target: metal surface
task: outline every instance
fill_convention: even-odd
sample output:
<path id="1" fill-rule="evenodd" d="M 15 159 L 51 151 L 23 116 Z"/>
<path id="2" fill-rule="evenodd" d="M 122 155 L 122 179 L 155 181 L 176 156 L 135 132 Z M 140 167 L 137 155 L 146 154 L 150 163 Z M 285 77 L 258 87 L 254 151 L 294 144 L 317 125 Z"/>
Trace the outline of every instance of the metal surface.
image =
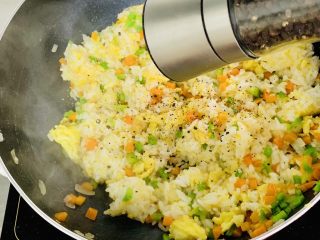
<path id="1" fill-rule="evenodd" d="M 145 5 L 144 12 L 144 26 L 146 42 L 152 57 L 161 72 L 168 77 L 176 81 L 182 81 L 190 79 L 210 70 L 226 65 L 216 54 L 212 48 L 207 38 L 202 19 L 201 7 L 201 0 L 148 0 Z"/>
<path id="2" fill-rule="evenodd" d="M 62 201 L 65 195 L 73 191 L 75 183 L 81 182 L 84 178 L 81 169 L 64 156 L 59 146 L 50 142 L 47 138 L 47 133 L 62 117 L 64 112 L 73 107 L 73 102 L 69 96 L 68 86 L 60 77 L 58 60 L 62 55 L 69 40 L 80 43 L 82 34 L 102 29 L 114 21 L 117 14 L 130 5 L 143 2 L 136 0 L 97 0 L 93 1 L 79 0 L 27 0 L 22 6 L 6 31 L 0 45 L 0 128 L 5 138 L 4 142 L 0 144 L 0 156 L 4 159 L 0 163 L 4 166 L 11 182 L 31 207 L 56 228 L 75 238 L 80 239 L 73 231 L 78 230 L 84 233 L 90 232 L 94 234 L 97 240 L 109 239 L 116 240 L 146 240 L 161 239 L 162 232 L 155 227 L 141 224 L 123 217 L 113 218 L 101 215 L 107 207 L 108 199 L 103 186 L 99 187 L 96 192 L 96 196 L 89 198 L 85 205 L 75 211 L 71 211 L 65 207 Z M 299 212 L 280 226 L 258 238 L 262 239 L 273 234 L 300 216 L 318 201 L 320 196 L 314 198 L 310 193 L 308 200 L 314 199 Z M 51 218 L 55 212 L 66 210 L 70 213 L 66 224 L 60 225 Z M 85 212 L 88 207 L 96 207 L 100 213 L 96 222 L 92 222 L 84 217 Z M 47 189 L 47 194 L 42 196 L 38 187 L 38 180 L 44 181 Z M 11 149 L 15 149 L 20 165 L 15 164 L 10 155 Z M 52 44 L 59 44 L 58 53 L 51 53 Z"/>
<path id="3" fill-rule="evenodd" d="M 230 63 L 251 59 L 242 49 L 239 44 L 235 36 L 229 15 L 228 1 L 224 0 L 203 0 L 203 13 L 204 25 L 208 35 L 211 44 L 217 53 L 225 62 Z"/>

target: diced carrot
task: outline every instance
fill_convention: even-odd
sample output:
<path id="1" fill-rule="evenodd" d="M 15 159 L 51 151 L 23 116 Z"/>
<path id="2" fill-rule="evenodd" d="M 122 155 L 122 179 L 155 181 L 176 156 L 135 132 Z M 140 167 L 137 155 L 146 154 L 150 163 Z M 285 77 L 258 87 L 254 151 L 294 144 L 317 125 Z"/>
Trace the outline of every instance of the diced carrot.
<path id="1" fill-rule="evenodd" d="M 219 112 L 217 117 L 216 122 L 218 125 L 223 125 L 227 122 L 228 118 L 228 113 L 226 112 Z"/>
<path id="2" fill-rule="evenodd" d="M 85 147 L 87 151 L 91 151 L 95 149 L 98 145 L 98 141 L 94 138 L 87 138 L 85 142 Z"/>
<path id="3" fill-rule="evenodd" d="M 153 220 L 151 216 L 149 215 L 148 215 L 145 220 L 145 222 L 149 224 L 153 222 Z"/>
<path id="4" fill-rule="evenodd" d="M 299 186 L 300 190 L 303 192 L 305 192 L 312 188 L 313 188 L 316 183 L 316 181 L 312 181 L 305 183 Z"/>
<path id="5" fill-rule="evenodd" d="M 266 226 L 265 225 L 261 225 L 261 226 L 253 231 L 250 235 L 252 238 L 256 237 L 266 232 L 267 230 Z"/>
<path id="6" fill-rule="evenodd" d="M 243 159 L 243 163 L 247 166 L 251 165 L 253 162 L 253 158 L 252 154 L 247 154 Z"/>
<path id="7" fill-rule="evenodd" d="M 224 75 L 221 75 L 217 77 L 217 79 L 220 83 L 225 82 L 228 80 L 228 76 Z"/>
<path id="8" fill-rule="evenodd" d="M 151 104 L 154 105 L 160 102 L 161 102 L 163 95 L 163 90 L 159 88 L 153 88 L 150 90 L 150 94 L 152 98 Z"/>
<path id="9" fill-rule="evenodd" d="M 125 73 L 125 72 L 122 68 L 118 68 L 117 70 L 116 68 L 115 74 L 117 75 L 121 75 Z"/>
<path id="10" fill-rule="evenodd" d="M 133 66 L 138 64 L 138 60 L 137 56 L 134 55 L 130 55 L 126 57 L 122 60 L 122 64 L 128 67 Z"/>
<path id="11" fill-rule="evenodd" d="M 286 132 L 283 137 L 283 140 L 289 143 L 292 143 L 296 141 L 298 137 L 296 133 L 292 132 Z"/>
<path id="12" fill-rule="evenodd" d="M 68 216 L 68 213 L 66 212 L 57 212 L 59 213 L 55 213 L 54 218 L 60 222 L 65 222 Z"/>
<path id="13" fill-rule="evenodd" d="M 133 177 L 135 175 L 132 168 L 128 167 L 126 167 L 125 170 L 125 175 L 128 177 Z"/>
<path id="14" fill-rule="evenodd" d="M 250 221 L 251 219 L 252 223 L 258 223 L 260 219 L 260 215 L 258 211 L 254 211 L 250 216 Z"/>
<path id="15" fill-rule="evenodd" d="M 201 114 L 198 112 L 194 110 L 190 110 L 192 111 L 188 111 L 186 114 L 186 119 L 187 123 L 191 123 L 197 119 L 200 119 L 201 118 Z"/>
<path id="16" fill-rule="evenodd" d="M 191 98 L 194 96 L 189 92 L 187 87 L 184 86 L 186 85 L 181 85 L 180 87 L 181 91 L 181 95 L 186 98 L 189 99 L 187 98 Z"/>
<path id="17" fill-rule="evenodd" d="M 176 84 L 172 82 L 168 82 L 164 85 L 168 88 L 171 89 L 175 89 L 176 88 Z"/>
<path id="18" fill-rule="evenodd" d="M 88 207 L 87 213 L 86 211 L 85 217 L 93 221 L 95 221 L 97 217 L 98 211 L 99 210 L 90 207 L 89 209 Z"/>
<path id="19" fill-rule="evenodd" d="M 246 184 L 246 180 L 244 179 L 238 178 L 236 182 L 234 184 L 235 189 L 236 188 L 240 188 Z"/>
<path id="20" fill-rule="evenodd" d="M 222 228 L 219 224 L 219 226 L 215 225 L 216 226 L 213 226 L 212 232 L 214 239 L 219 239 L 220 235 L 221 237 L 222 232 Z"/>
<path id="21" fill-rule="evenodd" d="M 238 68 L 233 68 L 229 73 L 230 75 L 235 76 L 239 75 L 240 71 Z"/>
<path id="22" fill-rule="evenodd" d="M 246 221 L 247 222 L 243 222 L 241 225 L 241 228 L 243 232 L 245 232 L 249 230 L 251 225 L 250 223 Z"/>
<path id="23" fill-rule="evenodd" d="M 242 236 L 242 232 L 241 228 L 236 228 L 233 232 L 232 237 L 237 238 L 241 237 Z"/>
<path id="24" fill-rule="evenodd" d="M 290 81 L 288 81 L 285 87 L 287 94 L 289 94 L 294 91 L 294 90 L 296 86 L 295 84 L 294 84 Z"/>
<path id="25" fill-rule="evenodd" d="M 312 130 L 317 130 L 319 128 L 319 124 L 315 123 L 309 128 Z"/>
<path id="26" fill-rule="evenodd" d="M 142 29 L 139 33 L 140 39 L 141 41 L 144 40 L 144 33 Z"/>
<path id="27" fill-rule="evenodd" d="M 269 93 L 271 92 L 264 91 L 263 95 L 263 99 L 268 103 L 275 103 L 277 99 L 277 96 L 274 94 Z"/>
<path id="28" fill-rule="evenodd" d="M 124 148 L 127 153 L 133 153 L 135 149 L 135 146 L 133 141 L 131 141 L 127 142 L 127 143 L 124 147 Z"/>
<path id="29" fill-rule="evenodd" d="M 76 200 L 77 197 L 73 194 L 68 194 L 64 199 L 64 200 L 66 203 L 75 204 Z"/>
<path id="30" fill-rule="evenodd" d="M 88 191 L 93 191 L 94 190 L 94 186 L 89 182 L 83 182 L 81 185 L 82 188 Z"/>
<path id="31" fill-rule="evenodd" d="M 169 227 L 172 223 L 174 219 L 170 216 L 164 216 L 162 224 L 163 224 L 163 226 Z"/>
<path id="32" fill-rule="evenodd" d="M 92 40 L 97 42 L 100 41 L 100 37 L 98 32 L 94 31 L 93 33 L 92 31 L 91 38 Z"/>
<path id="33" fill-rule="evenodd" d="M 128 115 L 124 117 L 123 120 L 124 122 L 130 125 L 133 123 L 133 117 Z"/>
<path id="34" fill-rule="evenodd" d="M 317 164 L 313 164 L 312 167 L 313 170 L 312 175 L 315 180 L 320 180 L 320 163 L 315 163 Z"/>
<path id="35" fill-rule="evenodd" d="M 285 148 L 285 144 L 283 138 L 279 136 L 275 136 L 273 139 L 273 143 L 281 150 L 283 150 Z"/>
<path id="36" fill-rule="evenodd" d="M 69 115 L 69 119 L 71 122 L 75 122 L 77 119 L 77 114 L 74 112 Z"/>
<path id="37" fill-rule="evenodd" d="M 61 58 L 60 57 L 59 62 L 61 65 L 66 65 L 67 64 L 67 60 L 65 58 Z"/>
<path id="38" fill-rule="evenodd" d="M 302 138 L 306 145 L 307 144 L 311 144 L 312 140 L 310 136 L 311 135 L 306 135 L 302 137 Z"/>
<path id="39" fill-rule="evenodd" d="M 320 142 L 320 133 L 316 132 L 315 131 L 312 135 L 315 137 L 313 138 L 319 142 Z"/>
<path id="40" fill-rule="evenodd" d="M 268 71 L 266 72 L 264 72 L 264 78 L 266 79 L 270 79 L 270 78 L 272 75 L 272 73 Z"/>
<path id="41" fill-rule="evenodd" d="M 219 90 L 220 92 L 224 92 L 228 86 L 228 83 L 226 82 L 221 82 L 219 85 Z"/>
<path id="42" fill-rule="evenodd" d="M 269 228 L 273 225 L 273 221 L 272 220 L 268 220 L 264 222 L 264 225 L 267 227 L 265 228 Z"/>
<path id="43" fill-rule="evenodd" d="M 257 188 L 258 184 L 258 182 L 256 178 L 249 178 L 248 181 L 249 188 L 253 190 Z"/>
<path id="44" fill-rule="evenodd" d="M 260 160 L 254 160 L 252 163 L 252 165 L 256 168 L 260 168 L 262 165 L 262 161 Z"/>
<path id="45" fill-rule="evenodd" d="M 272 171 L 277 172 L 278 172 L 278 169 L 279 163 L 275 164 L 272 164 L 271 167 Z"/>
<path id="46" fill-rule="evenodd" d="M 172 167 L 171 174 L 172 174 L 176 176 L 180 174 L 180 168 L 178 167 L 174 167 L 173 169 Z"/>
<path id="47" fill-rule="evenodd" d="M 86 197 L 79 195 L 80 196 L 76 197 L 75 204 L 78 206 L 82 206 L 86 200 Z"/>
<path id="48" fill-rule="evenodd" d="M 268 184 L 267 187 L 266 192 L 266 196 L 275 196 L 277 191 L 276 185 L 274 184 Z"/>
<path id="49" fill-rule="evenodd" d="M 264 202 L 266 205 L 270 205 L 275 201 L 276 197 L 277 196 L 264 196 Z"/>

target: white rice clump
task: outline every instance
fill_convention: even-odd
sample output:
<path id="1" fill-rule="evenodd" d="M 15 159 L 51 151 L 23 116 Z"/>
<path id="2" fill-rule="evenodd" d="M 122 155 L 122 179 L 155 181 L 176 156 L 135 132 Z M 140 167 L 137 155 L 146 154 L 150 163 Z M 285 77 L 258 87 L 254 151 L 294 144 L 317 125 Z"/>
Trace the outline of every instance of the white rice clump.
<path id="1" fill-rule="evenodd" d="M 160 224 L 163 229 L 170 231 L 170 237 L 177 239 L 206 239 L 213 228 L 220 227 L 223 234 L 230 229 L 242 227 L 248 214 L 265 212 L 267 219 L 271 218 L 271 203 L 267 201 L 270 188 L 275 187 L 277 194 L 281 192 L 287 195 L 294 195 L 299 187 L 292 176 L 300 177 L 304 183 L 312 179 L 303 171 L 300 160 L 309 162 L 310 158 L 305 153 L 306 149 L 320 151 L 320 119 L 316 116 L 320 111 L 320 91 L 318 75 L 319 59 L 313 55 L 312 44 L 296 44 L 257 60 L 233 64 L 182 83 L 172 83 L 158 71 L 147 52 L 142 32 L 141 5 L 124 10 L 120 15 L 116 23 L 100 32 L 95 32 L 90 36 L 83 36 L 82 44 L 69 43 L 64 58 L 60 59 L 63 80 L 70 82 L 70 94 L 77 102 L 74 110 L 67 112 L 60 123 L 50 131 L 49 138 L 62 146 L 67 155 L 84 169 L 85 174 L 100 183 L 106 183 L 106 190 L 112 201 L 105 213 L 112 216 L 124 215 L 144 223 Z M 254 223 L 248 231 L 254 237 Z"/>

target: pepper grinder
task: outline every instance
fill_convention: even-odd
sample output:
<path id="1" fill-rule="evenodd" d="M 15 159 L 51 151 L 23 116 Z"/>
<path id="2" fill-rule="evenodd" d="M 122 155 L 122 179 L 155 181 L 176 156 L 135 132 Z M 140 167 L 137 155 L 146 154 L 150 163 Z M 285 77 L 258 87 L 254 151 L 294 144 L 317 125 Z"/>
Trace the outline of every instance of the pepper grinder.
<path id="1" fill-rule="evenodd" d="M 144 7 L 143 20 L 145 39 L 151 57 L 158 68 L 164 75 L 175 81 L 184 81 L 200 75 L 204 73 L 231 63 L 257 58 L 282 46 L 299 41 L 317 42 L 320 38 L 320 0 L 190 0 L 147 0 Z"/>

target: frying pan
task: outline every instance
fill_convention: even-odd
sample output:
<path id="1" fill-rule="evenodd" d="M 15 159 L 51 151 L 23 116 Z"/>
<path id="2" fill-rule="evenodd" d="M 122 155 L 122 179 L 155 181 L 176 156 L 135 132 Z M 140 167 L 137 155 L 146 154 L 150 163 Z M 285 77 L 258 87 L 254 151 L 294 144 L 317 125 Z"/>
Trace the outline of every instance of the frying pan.
<path id="1" fill-rule="evenodd" d="M 106 209 L 109 202 L 104 186 L 98 187 L 95 197 L 89 198 L 84 207 L 71 211 L 64 206 L 63 199 L 68 193 L 73 192 L 74 185 L 85 180 L 82 170 L 65 157 L 59 146 L 50 142 L 47 137 L 48 132 L 62 117 L 65 112 L 73 108 L 74 101 L 69 97 L 68 84 L 62 81 L 60 76 L 58 59 L 62 56 L 69 40 L 80 44 L 83 34 L 88 34 L 95 30 L 101 30 L 115 21 L 117 14 L 127 7 L 137 4 L 143 4 L 142 0 L 27 0 L 21 7 L 9 25 L 0 43 L 0 128 L 5 140 L 0 145 L 0 162 L 3 166 L 11 182 L 28 204 L 40 215 L 51 224 L 68 235 L 76 239 L 85 239 L 75 233 L 74 230 L 95 235 L 95 239 L 101 240 L 105 239 L 120 240 L 128 239 L 135 240 L 162 240 L 162 232 L 154 227 L 136 222 L 123 217 L 113 218 L 100 214 Z M 320 195 L 314 197 L 311 193 L 306 197 L 309 204 L 305 206 L 285 222 L 257 239 L 265 239 L 297 219 L 319 201 Z M 61 225 L 52 219 L 55 212 L 68 210 L 69 217 L 67 222 Z M 88 207 L 93 207 L 99 210 L 99 215 L 95 223 L 83 217 Z M 38 186 L 39 181 L 43 181 L 46 187 L 46 193 L 43 197 Z M 15 164 L 10 153 L 14 148 L 20 164 Z M 59 46 L 57 53 L 52 53 L 51 49 L 55 43 Z"/>

